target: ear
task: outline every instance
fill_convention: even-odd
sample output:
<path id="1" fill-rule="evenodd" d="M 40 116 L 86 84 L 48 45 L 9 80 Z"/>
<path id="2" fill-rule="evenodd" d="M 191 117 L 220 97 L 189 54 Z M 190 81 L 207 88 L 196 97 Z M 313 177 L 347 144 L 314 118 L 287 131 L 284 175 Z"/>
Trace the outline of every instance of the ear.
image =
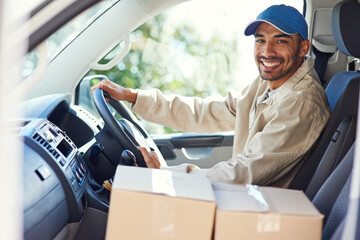
<path id="1" fill-rule="evenodd" d="M 300 57 L 305 57 L 308 53 L 310 49 L 310 42 L 307 38 L 307 40 L 303 40 L 300 45 L 300 54 L 299 52 Z"/>

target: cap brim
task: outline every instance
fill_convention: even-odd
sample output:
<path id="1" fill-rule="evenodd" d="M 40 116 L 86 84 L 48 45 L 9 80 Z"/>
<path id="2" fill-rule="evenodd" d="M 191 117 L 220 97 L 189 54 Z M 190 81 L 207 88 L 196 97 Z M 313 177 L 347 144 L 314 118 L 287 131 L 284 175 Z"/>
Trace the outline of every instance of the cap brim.
<path id="1" fill-rule="evenodd" d="M 259 20 L 255 20 L 257 21 L 253 21 L 249 23 L 245 30 L 244 34 L 247 36 L 253 35 L 255 33 L 256 29 L 258 26 L 259 25 L 265 21 Z"/>
<path id="2" fill-rule="evenodd" d="M 267 23 L 273 26 L 282 32 L 286 34 L 292 35 L 297 33 L 298 32 L 291 28 L 278 21 L 274 20 L 256 20 L 249 23 L 244 32 L 245 35 L 248 36 L 255 34 L 256 28 L 262 23 Z"/>

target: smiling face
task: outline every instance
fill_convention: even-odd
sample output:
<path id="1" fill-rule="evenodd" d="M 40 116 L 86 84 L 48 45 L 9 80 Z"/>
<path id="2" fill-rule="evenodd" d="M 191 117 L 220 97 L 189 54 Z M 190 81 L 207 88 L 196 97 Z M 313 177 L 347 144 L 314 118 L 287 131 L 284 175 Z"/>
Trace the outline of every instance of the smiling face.
<path id="1" fill-rule="evenodd" d="M 301 65 L 305 56 L 309 50 L 310 44 L 308 40 L 302 40 L 298 34 L 289 35 L 282 32 L 278 29 L 267 23 L 261 23 L 257 28 L 255 34 L 255 44 L 254 53 L 257 66 L 261 77 L 265 80 L 269 80 L 269 85 L 271 90 L 275 89 L 279 87 L 294 74 Z"/>

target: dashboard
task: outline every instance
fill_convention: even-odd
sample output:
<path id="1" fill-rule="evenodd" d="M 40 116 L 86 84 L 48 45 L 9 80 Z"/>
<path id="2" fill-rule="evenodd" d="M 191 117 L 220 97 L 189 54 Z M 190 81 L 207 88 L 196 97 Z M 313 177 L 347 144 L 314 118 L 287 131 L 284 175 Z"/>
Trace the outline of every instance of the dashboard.
<path id="1" fill-rule="evenodd" d="M 69 236 L 72 230 L 68 227 L 73 223 L 80 226 L 89 208 L 94 208 L 102 212 L 103 219 L 101 223 L 100 232 L 105 230 L 108 202 L 98 196 L 93 186 L 101 190 L 101 186 L 94 182 L 84 157 L 95 141 L 95 136 L 103 126 L 89 113 L 79 107 L 70 108 L 70 96 L 66 94 L 56 94 L 27 101 L 18 107 L 24 112 L 24 118 L 16 121 L 10 135 L 22 142 L 23 148 L 23 199 L 24 227 L 24 239 L 52 239 L 60 233 L 64 236 Z"/>

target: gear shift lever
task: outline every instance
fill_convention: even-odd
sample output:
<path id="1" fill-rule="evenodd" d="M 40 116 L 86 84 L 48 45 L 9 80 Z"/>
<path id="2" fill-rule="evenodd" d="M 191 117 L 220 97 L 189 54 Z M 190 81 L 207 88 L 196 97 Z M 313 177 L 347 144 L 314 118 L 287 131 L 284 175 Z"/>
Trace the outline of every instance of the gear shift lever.
<path id="1" fill-rule="evenodd" d="M 134 154 L 129 150 L 127 150 L 127 149 L 123 151 L 120 157 L 119 165 L 132 166 L 138 166 L 136 163 L 136 158 Z M 105 180 L 102 186 L 106 189 L 110 191 L 111 191 L 113 181 L 113 177 L 108 180 Z"/>
<path id="2" fill-rule="evenodd" d="M 130 166 L 137 166 L 136 162 L 136 158 L 134 154 L 129 150 L 125 149 L 122 153 L 121 155 L 119 164 L 121 165 Z"/>

